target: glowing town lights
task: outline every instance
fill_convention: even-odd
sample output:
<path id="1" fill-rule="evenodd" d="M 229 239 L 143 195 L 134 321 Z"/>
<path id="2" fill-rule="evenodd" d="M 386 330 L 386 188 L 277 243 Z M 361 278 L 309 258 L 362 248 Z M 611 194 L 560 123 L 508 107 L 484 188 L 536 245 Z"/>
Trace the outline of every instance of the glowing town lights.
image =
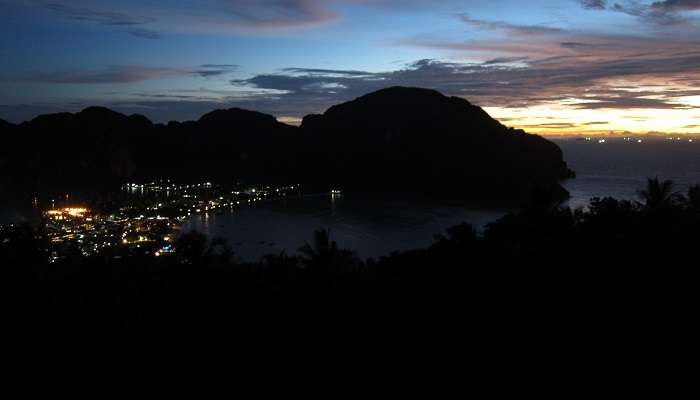
<path id="1" fill-rule="evenodd" d="M 81 219 L 85 217 L 85 214 L 89 213 L 89 210 L 85 208 L 74 208 L 70 207 L 66 208 L 46 211 L 45 213 L 49 218 L 59 220 L 63 220 L 69 217 L 76 219 Z"/>
<path id="2" fill-rule="evenodd" d="M 68 214 L 74 216 L 83 214 L 87 212 L 87 209 L 83 208 L 67 208 L 66 211 Z"/>
<path id="3" fill-rule="evenodd" d="M 166 199 L 144 204 L 142 197 L 137 201 L 126 200 L 119 209 L 105 215 L 83 206 L 57 207 L 54 200 L 46 209 L 42 210 L 53 262 L 63 259 L 62 251 L 66 243 L 74 243 L 85 256 L 97 255 L 113 246 L 123 246 L 127 251 L 159 257 L 163 257 L 173 253 L 176 235 L 175 230 L 181 229 L 188 217 L 202 213 L 201 217 L 205 219 L 213 216 L 212 211 L 224 213 L 224 208 L 257 204 L 273 197 L 284 197 L 297 186 L 247 188 L 230 191 L 210 182 L 186 186 L 192 188 L 186 190 L 184 185 L 166 185 L 160 181 L 143 185 L 139 184 L 126 184 L 121 188 L 132 193 L 132 187 L 142 191 L 163 192 L 172 188 Z M 198 187 L 210 191 L 205 194 L 196 191 Z M 122 256 L 114 255 L 115 260 Z M 215 190 L 227 190 L 223 192 Z"/>

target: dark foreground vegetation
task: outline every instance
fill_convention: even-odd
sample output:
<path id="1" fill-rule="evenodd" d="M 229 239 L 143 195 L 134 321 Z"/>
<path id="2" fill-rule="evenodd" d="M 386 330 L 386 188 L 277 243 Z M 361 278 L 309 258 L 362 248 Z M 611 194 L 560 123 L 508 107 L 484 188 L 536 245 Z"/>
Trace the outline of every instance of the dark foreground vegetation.
<path id="1" fill-rule="evenodd" d="M 608 198 L 592 200 L 588 211 L 536 205 L 493 223 L 480 235 L 467 225 L 455 226 L 430 247 L 363 263 L 334 244 L 326 231 L 318 231 L 298 256 L 272 255 L 256 265 L 234 263 L 224 243 L 193 234 L 181 237 L 174 257 L 157 259 L 76 258 L 59 265 L 44 265 L 32 232 L 17 230 L 1 245 L 3 313 L 3 359 L 12 371 L 3 389 L 27 398 L 187 395 L 195 399 L 236 395 L 243 398 L 286 394 L 320 398 L 422 395 L 429 399 L 471 395 L 476 398 L 617 398 L 695 398 L 698 394 L 699 331 L 698 326 L 698 231 L 700 227 L 700 188 L 694 187 L 683 195 L 673 194 L 671 185 L 651 179 L 639 203 Z"/>

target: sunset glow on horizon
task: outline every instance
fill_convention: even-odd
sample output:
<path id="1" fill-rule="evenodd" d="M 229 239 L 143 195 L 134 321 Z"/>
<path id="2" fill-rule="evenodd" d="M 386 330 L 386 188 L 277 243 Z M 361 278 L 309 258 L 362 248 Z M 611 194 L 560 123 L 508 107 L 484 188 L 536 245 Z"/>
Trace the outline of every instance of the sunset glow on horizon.
<path id="1" fill-rule="evenodd" d="M 417 0 L 239 0 L 109 1 L 97 0 L 0 0 L 0 51 L 7 61 L 0 68 L 0 118 L 17 123 L 44 113 L 79 110 L 89 106 L 104 106 L 127 114 L 140 113 L 157 122 L 194 119 L 214 109 L 238 107 L 272 114 L 283 122 L 298 125 L 306 114 L 324 112 L 328 107 L 388 86 L 412 86 L 436 89 L 446 95 L 462 97 L 479 106 L 506 125 L 545 135 L 602 135 L 617 134 L 700 135 L 700 41 L 700 0 L 538 0 L 525 3 L 514 0 L 447 0 L 431 4 Z"/>
<path id="2" fill-rule="evenodd" d="M 567 136 L 581 135 L 585 136 L 608 135 L 694 135 L 700 135 L 700 109 L 630 109 L 586 110 L 571 108 L 564 104 L 550 104 L 546 104 L 529 107 L 517 108 L 485 107 L 486 111 L 493 117 L 505 125 L 542 135 Z"/>

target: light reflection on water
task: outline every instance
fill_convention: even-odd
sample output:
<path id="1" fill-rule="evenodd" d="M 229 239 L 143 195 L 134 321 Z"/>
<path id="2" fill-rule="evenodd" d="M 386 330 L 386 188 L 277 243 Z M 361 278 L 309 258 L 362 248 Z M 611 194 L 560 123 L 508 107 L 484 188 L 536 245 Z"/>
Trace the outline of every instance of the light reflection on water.
<path id="1" fill-rule="evenodd" d="M 466 221 L 480 228 L 502 215 L 504 211 L 467 209 L 454 206 L 439 206 L 423 200 L 374 196 L 345 195 L 336 197 L 329 194 L 275 201 L 223 214 L 212 214 L 194 217 L 183 226 L 184 232 L 194 229 L 213 237 L 219 236 L 227 239 L 239 258 L 248 261 L 256 260 L 266 254 L 285 252 L 294 255 L 297 249 L 311 238 L 313 231 L 322 227 L 330 229 L 332 238 L 342 247 L 354 250 L 362 258 L 385 256 L 394 251 L 426 247 L 433 242 L 434 235 L 443 232 L 447 228 Z"/>

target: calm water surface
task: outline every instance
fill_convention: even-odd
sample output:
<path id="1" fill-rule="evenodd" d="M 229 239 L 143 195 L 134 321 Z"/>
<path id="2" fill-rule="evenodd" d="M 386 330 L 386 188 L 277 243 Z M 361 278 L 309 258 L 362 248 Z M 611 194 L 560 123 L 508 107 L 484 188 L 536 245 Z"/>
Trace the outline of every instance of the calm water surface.
<path id="1" fill-rule="evenodd" d="M 625 141 L 620 138 L 606 140 L 603 144 L 593 141 L 583 141 L 571 139 L 554 141 L 563 149 L 565 159 L 577 174 L 578 178 L 562 183 L 572 196 L 569 204 L 573 207 L 586 206 L 590 198 L 610 196 L 621 199 L 637 199 L 637 191 L 645 186 L 647 177 L 674 180 L 678 190 L 685 190 L 690 184 L 700 184 L 700 141 L 688 142 L 688 139 L 671 141 L 664 139 L 646 139 L 641 143 L 634 141 Z"/>
<path id="2" fill-rule="evenodd" d="M 503 210 L 470 209 L 443 205 L 421 199 L 359 196 L 347 193 L 339 199 L 324 195 L 278 201 L 239 210 L 234 213 L 196 217 L 187 223 L 183 230 L 197 229 L 212 237 L 219 236 L 226 238 L 240 259 L 251 261 L 256 260 L 264 255 L 284 251 L 292 255 L 305 242 L 311 240 L 312 232 L 321 227 L 329 228 L 333 239 L 345 248 L 352 249 L 363 258 L 383 256 L 397 250 L 407 250 L 431 245 L 434 235 L 457 223 L 468 222 L 479 228 L 503 215 Z M 646 140 L 642 143 L 611 139 L 602 144 L 592 141 L 583 141 L 560 138 L 557 142 L 563 150 L 565 159 L 578 174 L 578 178 L 563 183 L 573 196 L 569 202 L 572 207 L 586 206 L 590 198 L 607 196 L 634 199 L 638 190 L 645 185 L 647 176 L 675 180 L 680 190 L 693 183 L 700 183 L 700 143 L 684 141 Z"/>
<path id="3" fill-rule="evenodd" d="M 345 194 L 339 198 L 326 195 L 308 196 L 275 201 L 229 213 L 196 217 L 187 222 L 182 231 L 194 229 L 207 234 L 211 237 L 219 236 L 227 239 L 239 258 L 249 261 L 257 260 L 265 254 L 285 252 L 294 255 L 297 249 L 311 238 L 313 231 L 321 227 L 330 229 L 332 237 L 341 247 L 351 249 L 364 258 L 387 255 L 394 251 L 425 247 L 432 243 L 434 235 L 454 225 L 467 221 L 479 228 L 503 215 L 503 211 L 496 210 L 470 209 L 460 207 L 440 205 L 419 199 L 398 198 Z"/>

